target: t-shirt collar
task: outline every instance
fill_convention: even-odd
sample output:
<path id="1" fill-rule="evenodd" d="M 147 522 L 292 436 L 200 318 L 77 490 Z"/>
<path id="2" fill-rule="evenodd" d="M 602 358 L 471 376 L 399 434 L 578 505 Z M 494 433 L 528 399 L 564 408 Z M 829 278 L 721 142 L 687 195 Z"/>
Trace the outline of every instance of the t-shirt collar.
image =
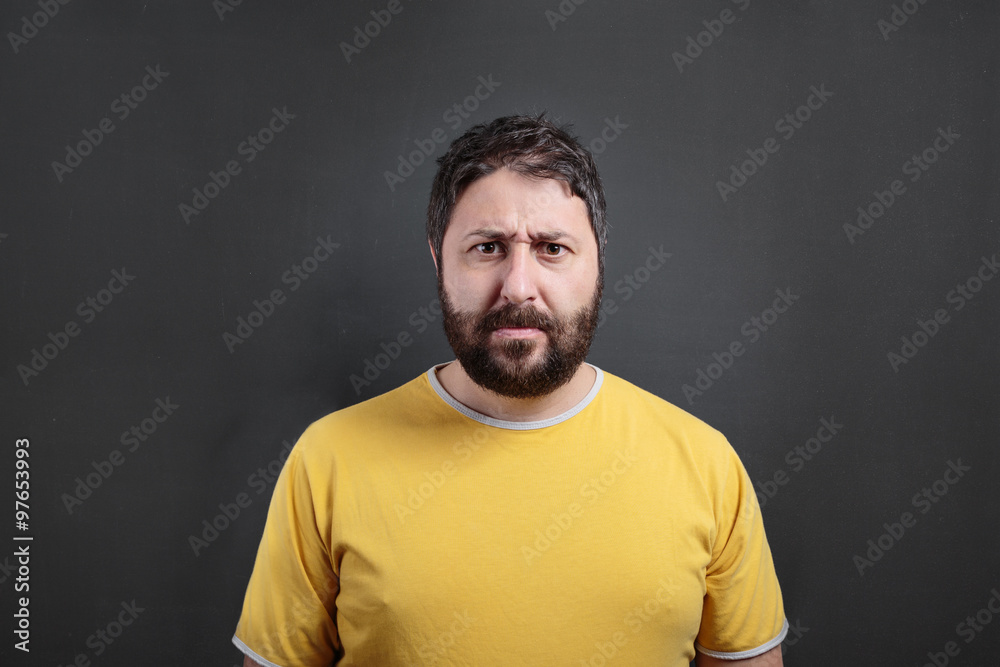
<path id="1" fill-rule="evenodd" d="M 444 389 L 437 377 L 437 370 L 446 364 L 439 364 L 430 368 L 426 375 L 433 389 L 442 400 L 461 414 L 485 425 L 512 430 L 534 430 L 548 427 L 558 424 L 571 418 L 580 412 L 590 404 L 596 396 L 602 386 L 604 375 L 601 369 L 591 364 L 586 364 L 595 370 L 596 378 L 590 391 L 574 406 L 568 410 L 556 416 L 547 419 L 536 421 L 511 421 L 496 419 L 471 409 L 458 401 Z"/>

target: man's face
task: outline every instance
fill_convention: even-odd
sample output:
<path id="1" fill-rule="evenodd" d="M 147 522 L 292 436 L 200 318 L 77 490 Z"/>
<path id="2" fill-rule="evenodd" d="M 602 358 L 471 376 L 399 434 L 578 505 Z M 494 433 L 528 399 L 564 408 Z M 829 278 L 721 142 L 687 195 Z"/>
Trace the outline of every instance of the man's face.
<path id="1" fill-rule="evenodd" d="M 465 372 L 479 385 L 501 396 L 524 398 L 543 396 L 569 381 L 585 358 L 595 331 L 601 295 L 597 245 L 584 200 L 573 195 L 565 182 L 549 179 L 532 179 L 503 168 L 474 182 L 459 197 L 443 239 L 441 257 L 436 258 L 445 332 Z"/>

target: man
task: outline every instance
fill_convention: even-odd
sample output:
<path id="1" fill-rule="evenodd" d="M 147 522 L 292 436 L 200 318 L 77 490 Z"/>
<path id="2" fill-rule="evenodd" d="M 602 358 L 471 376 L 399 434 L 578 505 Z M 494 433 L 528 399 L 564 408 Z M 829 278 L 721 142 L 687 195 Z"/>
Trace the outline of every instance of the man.
<path id="1" fill-rule="evenodd" d="M 780 644 L 787 631 L 781 597 L 752 484 L 734 451 L 721 434 L 674 406 L 584 362 L 596 327 L 602 288 L 606 231 L 603 189 L 591 156 L 576 140 L 543 118 L 509 117 L 470 129 L 440 160 L 428 212 L 428 239 L 436 270 L 445 331 L 458 360 L 440 365 L 396 390 L 327 416 L 311 426 L 297 443 L 279 477 L 234 641 L 251 665 L 628 665 L 705 665 L 781 666 Z"/>

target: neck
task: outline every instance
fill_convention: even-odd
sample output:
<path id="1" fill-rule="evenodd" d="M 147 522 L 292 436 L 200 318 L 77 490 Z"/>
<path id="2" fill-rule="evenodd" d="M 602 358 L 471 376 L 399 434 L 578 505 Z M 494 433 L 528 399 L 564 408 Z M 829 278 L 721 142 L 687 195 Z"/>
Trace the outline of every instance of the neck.
<path id="1" fill-rule="evenodd" d="M 453 361 L 437 371 L 437 377 L 442 386 L 453 398 L 471 409 L 495 419 L 519 422 L 538 421 L 558 416 L 579 403 L 592 388 L 597 376 L 593 367 L 584 363 L 579 366 L 570 381 L 545 396 L 530 398 L 510 398 L 496 394 L 475 383 L 467 374 L 459 362 Z"/>

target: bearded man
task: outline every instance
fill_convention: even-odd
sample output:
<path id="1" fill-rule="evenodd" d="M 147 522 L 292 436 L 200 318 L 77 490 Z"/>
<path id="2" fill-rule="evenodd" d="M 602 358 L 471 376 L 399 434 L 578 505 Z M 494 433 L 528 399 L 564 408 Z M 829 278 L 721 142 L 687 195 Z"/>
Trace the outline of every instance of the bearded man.
<path id="1" fill-rule="evenodd" d="M 429 665 L 640 666 L 781 665 L 780 644 L 788 630 L 780 591 L 753 486 L 733 448 L 720 433 L 680 409 L 585 361 L 598 322 L 607 235 L 603 187 L 591 154 L 564 130 L 542 117 L 513 116 L 473 127 L 441 157 L 428 208 L 427 234 L 436 273 L 446 335 L 457 357 L 390 392 L 334 413 L 311 425 L 293 449 L 276 485 L 234 642 L 246 656 L 244 665 Z"/>

